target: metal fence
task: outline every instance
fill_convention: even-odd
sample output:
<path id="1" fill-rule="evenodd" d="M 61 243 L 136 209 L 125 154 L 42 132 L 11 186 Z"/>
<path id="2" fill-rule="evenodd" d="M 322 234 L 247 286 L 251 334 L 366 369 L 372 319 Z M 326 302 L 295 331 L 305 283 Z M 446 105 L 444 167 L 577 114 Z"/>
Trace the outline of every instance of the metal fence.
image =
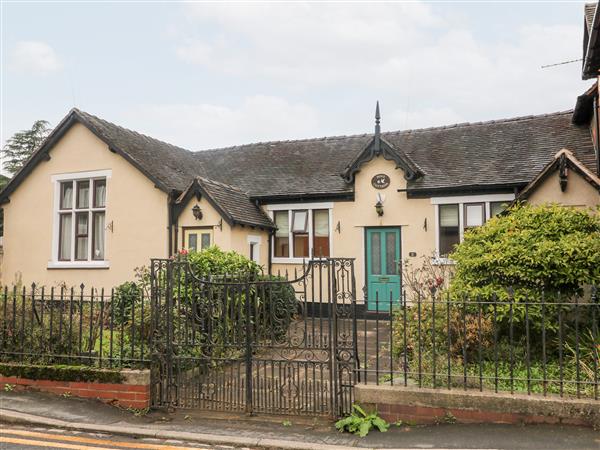
<path id="1" fill-rule="evenodd" d="M 0 306 L 0 361 L 36 364 L 58 364 L 85 365 L 97 367 L 146 367 L 150 361 L 150 351 L 152 335 L 150 331 L 150 319 L 151 311 L 149 298 L 138 289 L 116 292 L 112 290 L 107 293 L 103 290 L 87 289 L 82 285 L 77 289 L 37 288 L 35 284 L 28 288 L 4 288 L 1 295 Z"/>
<path id="2" fill-rule="evenodd" d="M 511 297 L 502 302 L 495 297 L 487 300 L 462 298 L 458 300 L 448 297 L 418 298 L 413 301 L 402 301 L 376 299 L 378 311 L 388 311 L 388 314 L 367 314 L 357 320 L 357 355 L 356 382 L 360 383 L 396 385 L 423 388 L 436 388 L 567 396 L 598 399 L 600 338 L 599 333 L 600 307 L 596 288 L 589 295 L 568 298 L 541 293 L 534 298 L 518 301 Z"/>

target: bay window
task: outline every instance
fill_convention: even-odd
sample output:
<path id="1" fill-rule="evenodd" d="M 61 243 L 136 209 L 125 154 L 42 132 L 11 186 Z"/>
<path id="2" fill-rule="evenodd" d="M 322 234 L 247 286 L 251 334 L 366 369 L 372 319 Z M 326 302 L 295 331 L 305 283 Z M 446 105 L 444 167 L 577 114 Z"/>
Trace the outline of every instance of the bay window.
<path id="1" fill-rule="evenodd" d="M 273 210 L 272 216 L 276 226 L 276 230 L 273 237 L 273 255 L 274 259 L 283 258 L 289 261 L 294 259 L 317 258 L 329 257 L 331 249 L 330 220 L 330 209 L 320 206 L 329 206 L 318 204 L 318 208 L 311 208 L 308 203 L 306 207 L 298 205 L 298 209 L 286 208 Z"/>
<path id="2" fill-rule="evenodd" d="M 56 187 L 55 192 L 58 197 L 55 202 L 55 238 L 53 246 L 53 259 L 47 267 L 107 267 L 105 259 L 106 200 L 106 181 L 111 171 L 98 171 L 68 175 L 58 175 L 53 177 Z"/>

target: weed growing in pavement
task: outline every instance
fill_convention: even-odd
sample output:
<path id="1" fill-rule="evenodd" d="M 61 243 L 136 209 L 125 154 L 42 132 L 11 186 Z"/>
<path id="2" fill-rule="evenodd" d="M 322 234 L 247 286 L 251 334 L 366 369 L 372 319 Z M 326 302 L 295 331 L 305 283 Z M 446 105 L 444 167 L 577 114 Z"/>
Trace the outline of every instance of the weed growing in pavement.
<path id="1" fill-rule="evenodd" d="M 375 412 L 368 414 L 358 404 L 353 404 L 353 410 L 350 415 L 336 422 L 335 427 L 341 432 L 346 431 L 357 435 L 361 437 L 367 436 L 371 429 L 376 428 L 381 432 L 386 432 L 390 425 Z"/>

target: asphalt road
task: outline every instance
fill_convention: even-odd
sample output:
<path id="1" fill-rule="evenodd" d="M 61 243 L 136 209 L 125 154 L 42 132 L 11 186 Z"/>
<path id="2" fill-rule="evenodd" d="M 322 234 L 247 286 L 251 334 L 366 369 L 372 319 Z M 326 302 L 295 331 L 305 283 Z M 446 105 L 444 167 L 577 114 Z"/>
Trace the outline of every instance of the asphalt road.
<path id="1" fill-rule="evenodd" d="M 152 450 L 199 450 L 212 448 L 204 445 L 179 441 L 167 441 L 156 439 L 131 439 L 121 436 L 113 436 L 106 434 L 94 434 L 73 432 L 65 430 L 15 426 L 2 424 L 0 430 L 0 450 L 22 450 L 26 449 L 39 450 L 43 448 L 54 449 L 83 450 L 123 450 L 127 449 Z"/>

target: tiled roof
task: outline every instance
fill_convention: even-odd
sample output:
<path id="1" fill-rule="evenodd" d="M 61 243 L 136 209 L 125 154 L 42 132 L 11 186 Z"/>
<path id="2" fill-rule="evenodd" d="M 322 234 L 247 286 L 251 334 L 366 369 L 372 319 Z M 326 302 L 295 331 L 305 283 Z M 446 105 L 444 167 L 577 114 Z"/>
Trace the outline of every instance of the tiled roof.
<path id="1" fill-rule="evenodd" d="M 487 186 L 527 184 L 547 163 L 560 148 L 569 148 L 590 168 L 594 167 L 594 152 L 588 127 L 578 127 L 571 123 L 572 110 L 557 113 L 500 120 L 395 132 L 382 133 L 382 137 L 407 156 L 424 175 L 407 184 L 410 190 L 453 188 L 461 186 Z M 312 195 L 351 192 L 353 187 L 345 183 L 339 175 L 370 141 L 372 134 L 326 138 L 258 143 L 229 148 L 196 152 L 195 157 L 210 174 L 211 178 L 239 186 L 254 197 L 308 194 Z"/>
<path id="2" fill-rule="evenodd" d="M 190 151 L 122 127 L 83 111 L 74 108 L 75 114 L 103 140 L 122 152 L 155 179 L 169 189 L 184 190 L 194 177 L 205 174 L 200 162 Z"/>
<path id="3" fill-rule="evenodd" d="M 592 29 L 594 16 L 596 11 L 597 3 L 589 3 L 584 5 L 584 10 L 585 24 L 587 28 L 588 33 L 591 33 Z"/>
<path id="4" fill-rule="evenodd" d="M 238 188 L 222 183 L 200 177 L 196 177 L 195 181 L 209 198 L 213 204 L 230 224 L 238 224 L 263 227 L 268 228 L 273 228 L 274 224 L 264 211 L 253 202 L 251 200 L 247 194 Z M 190 188 L 193 188 L 193 182 Z"/>
<path id="5" fill-rule="evenodd" d="M 1 200 L 6 201 L 11 193 L 38 162 L 42 160 L 71 122 L 82 122 L 115 151 L 131 162 L 163 190 L 183 192 L 195 178 L 201 177 L 206 188 L 232 217 L 244 221 L 261 224 L 265 217 L 257 217 L 250 199 L 259 198 L 317 198 L 335 195 L 352 196 L 353 185 L 345 182 L 341 175 L 374 138 L 371 134 L 259 143 L 221 149 L 192 152 L 124 128 L 74 108 L 26 165 L 11 181 L 1 195 Z M 523 187 L 536 176 L 561 148 L 568 148 L 588 168 L 595 170 L 595 155 L 588 126 L 576 126 L 571 123 L 572 110 L 551 114 L 413 130 L 382 133 L 381 137 L 417 169 L 420 176 L 407 182 L 409 190 L 414 193 L 465 188 Z"/>

